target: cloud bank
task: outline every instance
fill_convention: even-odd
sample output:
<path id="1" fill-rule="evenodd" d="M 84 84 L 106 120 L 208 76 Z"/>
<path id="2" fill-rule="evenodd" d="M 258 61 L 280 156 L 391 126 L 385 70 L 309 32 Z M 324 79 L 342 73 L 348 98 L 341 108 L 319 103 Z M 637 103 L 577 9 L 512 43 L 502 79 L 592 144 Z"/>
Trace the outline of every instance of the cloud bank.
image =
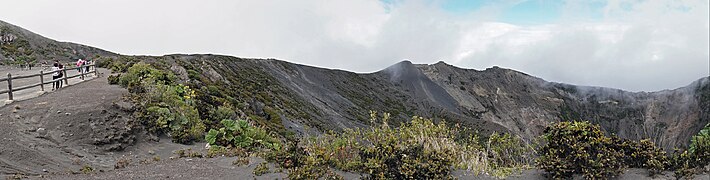
<path id="1" fill-rule="evenodd" d="M 145 1 L 133 0 L 110 1 L 74 0 L 57 1 L 49 0 L 28 0 L 22 1 L 1 2 L 0 19 L 23 27 L 51 38 L 90 45 L 123 54 L 140 55 L 159 55 L 175 53 L 210 53 L 249 57 L 275 58 L 303 64 L 361 72 L 377 71 L 404 59 L 419 63 L 433 63 L 441 60 L 463 68 L 483 69 L 495 65 L 514 69 L 552 81 L 582 85 L 603 86 L 635 91 L 653 91 L 683 86 L 710 73 L 708 0 L 653 0 L 564 1 L 559 9 L 559 15 L 553 22 L 539 23 L 505 22 L 502 17 L 509 9 L 525 1 L 486 3 L 467 12 L 451 12 L 441 6 L 442 1 L 384 1 L 374 0 L 350 1 L 316 0 L 294 1 L 258 0 L 210 0 L 206 1 L 164 0 Z"/>

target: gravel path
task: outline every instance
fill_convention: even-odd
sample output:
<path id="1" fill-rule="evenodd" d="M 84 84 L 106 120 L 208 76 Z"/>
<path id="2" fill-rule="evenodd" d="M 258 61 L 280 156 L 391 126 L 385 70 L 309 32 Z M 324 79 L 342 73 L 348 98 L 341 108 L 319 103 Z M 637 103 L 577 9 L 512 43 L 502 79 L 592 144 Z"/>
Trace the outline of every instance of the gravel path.
<path id="1" fill-rule="evenodd" d="M 13 91 L 13 96 L 15 101 L 24 100 L 36 97 L 40 95 L 48 92 L 52 92 L 52 84 L 45 84 L 45 91 L 41 91 L 41 87 L 37 87 L 14 92 Z M 28 70 L 17 68 L 13 68 L 5 66 L 1 66 L 0 69 L 0 78 L 6 78 L 8 73 L 11 73 L 14 77 L 22 75 L 37 74 L 42 70 L 46 72 L 52 70 L 48 68 L 43 69 L 38 67 L 32 70 Z M 39 77 L 31 77 L 33 78 L 13 79 L 13 87 L 15 88 L 39 83 L 40 81 Z M 95 78 L 94 74 L 88 74 L 86 80 L 82 80 L 77 77 L 75 78 L 68 79 L 68 84 L 64 84 L 64 88 L 73 85 Z M 0 108 L 8 103 L 8 94 L 4 93 L 0 95 Z M 7 81 L 0 81 L 0 90 L 8 90 L 8 85 Z M 72 68 L 73 69 L 67 69 L 67 74 L 71 76 L 79 74 L 77 70 Z M 44 81 L 51 81 L 52 77 L 51 75 L 43 75 Z"/>

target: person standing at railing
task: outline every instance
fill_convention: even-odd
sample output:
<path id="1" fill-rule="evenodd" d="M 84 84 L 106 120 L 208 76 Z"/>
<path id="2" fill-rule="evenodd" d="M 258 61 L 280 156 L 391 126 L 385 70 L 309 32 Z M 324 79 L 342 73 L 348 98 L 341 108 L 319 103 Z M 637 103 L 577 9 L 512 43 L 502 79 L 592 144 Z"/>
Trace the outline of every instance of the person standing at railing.
<path id="1" fill-rule="evenodd" d="M 52 76 L 53 83 L 53 87 L 52 89 L 53 91 L 59 89 L 61 86 L 61 80 L 57 80 L 60 79 L 62 77 L 61 70 L 60 72 L 61 68 L 59 66 L 60 64 L 56 62 L 52 65 L 54 66 L 50 69 L 53 71 Z"/>
<path id="2" fill-rule="evenodd" d="M 57 61 L 58 65 L 58 66 L 61 71 L 59 71 L 59 76 L 60 80 L 65 74 L 63 73 L 65 72 L 64 69 L 64 65 L 58 62 Z M 64 81 L 59 81 L 59 87 L 61 88 L 63 85 Z"/>
<path id="3" fill-rule="evenodd" d="M 87 59 L 84 63 L 85 68 L 84 73 L 87 73 L 86 76 L 90 75 L 88 74 L 90 69 L 89 70 L 90 66 L 91 60 Z"/>
<path id="4" fill-rule="evenodd" d="M 84 65 L 85 61 L 80 58 L 79 58 L 76 63 L 77 69 L 80 74 L 83 74 L 83 70 L 82 65 Z M 84 80 L 83 76 L 80 76 L 80 79 L 83 80 Z"/>

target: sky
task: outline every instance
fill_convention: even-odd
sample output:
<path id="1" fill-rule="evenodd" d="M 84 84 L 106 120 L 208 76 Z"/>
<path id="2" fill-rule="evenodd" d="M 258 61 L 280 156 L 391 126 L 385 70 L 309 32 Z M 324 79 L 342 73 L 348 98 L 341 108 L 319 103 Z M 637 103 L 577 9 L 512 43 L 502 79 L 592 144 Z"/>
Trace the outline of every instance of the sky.
<path id="1" fill-rule="evenodd" d="M 258 58 L 274 58 L 300 64 L 365 73 L 378 71 L 403 60 L 409 60 L 415 63 L 430 64 L 442 61 L 459 67 L 480 70 L 494 66 L 513 69 L 551 81 L 580 85 L 609 87 L 632 91 L 656 91 L 681 87 L 710 74 L 709 0 L 500 0 L 494 1 L 458 0 L 309 0 L 290 1 L 270 0 L 205 0 L 199 1 L 177 0 L 24 0 L 20 1 L 0 0 L 0 19 L 56 40 L 80 43 L 127 55 L 153 55 L 206 53 Z"/>

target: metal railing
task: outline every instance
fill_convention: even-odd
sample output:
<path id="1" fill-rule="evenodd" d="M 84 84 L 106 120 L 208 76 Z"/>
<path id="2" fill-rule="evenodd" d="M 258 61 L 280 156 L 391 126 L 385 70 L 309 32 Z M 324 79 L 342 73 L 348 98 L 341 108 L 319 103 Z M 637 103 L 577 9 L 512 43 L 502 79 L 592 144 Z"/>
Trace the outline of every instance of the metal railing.
<path id="1" fill-rule="evenodd" d="M 9 89 L 4 90 L 0 90 L 0 94 L 8 93 L 8 100 L 13 100 L 13 93 L 35 87 L 40 86 L 41 91 L 44 91 L 44 85 L 47 84 L 62 81 L 67 85 L 69 85 L 68 79 L 79 77 L 83 79 L 89 74 L 94 74 L 97 78 L 99 75 L 97 70 L 95 64 L 91 64 L 87 65 L 83 65 L 79 67 L 67 68 L 57 70 L 53 71 L 45 72 L 42 69 L 39 73 L 35 74 L 23 75 L 13 77 L 11 73 L 8 73 L 6 78 L 0 78 L 0 82 L 5 81 L 7 82 L 7 88 Z M 39 76 L 39 83 L 32 84 L 20 87 L 13 87 L 12 82 L 14 80 L 37 77 L 35 76 Z M 44 75 L 51 74 L 56 73 L 54 72 L 59 72 L 63 73 L 63 77 L 55 80 L 47 81 L 44 80 Z M 69 76 L 67 73 L 67 69 L 75 69 L 80 67 L 80 73 L 75 75 Z M 92 71 L 84 72 L 83 69 L 90 66 L 90 69 L 94 69 Z"/>

